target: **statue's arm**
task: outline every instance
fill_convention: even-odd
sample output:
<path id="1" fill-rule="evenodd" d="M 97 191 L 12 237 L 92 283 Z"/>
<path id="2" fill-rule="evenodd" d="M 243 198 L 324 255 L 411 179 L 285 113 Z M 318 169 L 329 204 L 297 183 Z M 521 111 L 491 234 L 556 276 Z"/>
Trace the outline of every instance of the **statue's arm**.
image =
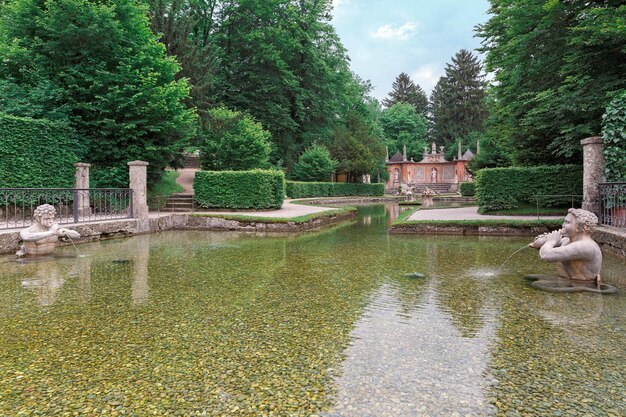
<path id="1" fill-rule="evenodd" d="M 57 234 L 56 231 L 48 230 L 50 231 L 38 232 L 31 232 L 27 229 L 24 230 L 20 232 L 20 237 L 21 237 L 23 241 L 36 241 L 53 236 Z"/>
<path id="2" fill-rule="evenodd" d="M 588 259 L 590 255 L 583 246 L 575 243 L 571 243 L 567 245 L 558 247 L 554 247 L 552 242 L 548 242 L 542 246 L 539 251 L 540 258 L 549 262 L 570 261 L 578 259 Z"/>

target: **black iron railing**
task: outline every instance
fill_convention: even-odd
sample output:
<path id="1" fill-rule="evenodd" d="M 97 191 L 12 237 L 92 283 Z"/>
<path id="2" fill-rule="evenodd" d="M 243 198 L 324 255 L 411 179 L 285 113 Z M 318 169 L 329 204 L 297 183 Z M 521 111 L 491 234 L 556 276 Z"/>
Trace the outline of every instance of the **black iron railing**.
<path id="1" fill-rule="evenodd" d="M 62 224 L 129 218 L 133 218 L 132 197 L 132 190 L 123 188 L 99 188 L 81 189 L 59 188 L 42 189 L 38 188 L 0 188 L 0 229 L 7 229 L 27 227 L 34 223 L 33 212 L 39 205 L 48 204 L 54 206 L 56 213 L 55 222 Z"/>
<path id="2" fill-rule="evenodd" d="M 600 224 L 610 226 L 621 228 L 626 228 L 626 182 L 615 182 L 613 183 L 600 183 L 599 186 L 601 203 Z"/>

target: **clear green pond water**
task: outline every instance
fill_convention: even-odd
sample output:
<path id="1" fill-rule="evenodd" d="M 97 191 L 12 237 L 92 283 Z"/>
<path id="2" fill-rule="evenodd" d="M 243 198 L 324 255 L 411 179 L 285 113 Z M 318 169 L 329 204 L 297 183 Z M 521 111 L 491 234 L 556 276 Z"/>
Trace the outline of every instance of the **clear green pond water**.
<path id="1" fill-rule="evenodd" d="M 59 248 L 56 258 L 19 264 L 10 257 L 0 258 L 0 416 L 126 415 L 295 416 L 511 416 L 626 415 L 626 267 L 622 259 L 606 255 L 602 272 L 605 281 L 621 289 L 617 295 L 547 293 L 531 288 L 522 276 L 531 273 L 553 273 L 554 265 L 541 262 L 533 249 L 522 250 L 501 267 L 503 260 L 528 242 L 528 238 L 388 235 L 387 229 L 398 206 L 360 207 L 358 220 L 318 232 L 287 236 L 242 234 L 222 232 L 173 232 L 79 245 L 80 258 L 71 246 Z M 425 278 L 405 278 L 411 272 L 423 273 Z"/>

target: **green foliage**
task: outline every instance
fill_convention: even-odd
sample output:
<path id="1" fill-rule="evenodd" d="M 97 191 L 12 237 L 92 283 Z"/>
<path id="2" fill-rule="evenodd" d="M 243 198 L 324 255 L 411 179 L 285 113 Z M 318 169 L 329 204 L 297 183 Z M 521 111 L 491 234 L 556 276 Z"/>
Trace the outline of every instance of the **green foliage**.
<path id="1" fill-rule="evenodd" d="M 607 108 L 602 121 L 602 134 L 604 145 L 605 166 L 606 180 L 612 182 L 621 182 L 626 181 L 626 90 L 624 90 L 613 99 Z"/>
<path id="2" fill-rule="evenodd" d="M 536 199 L 532 196 L 539 196 L 540 207 L 559 207 L 569 204 L 573 195 L 577 198 L 582 195 L 582 167 L 575 165 L 553 165 L 551 166 L 494 168 L 481 169 L 476 176 L 476 194 L 480 212 L 486 212 L 506 209 L 510 209 L 529 204 L 536 204 Z"/>
<path id="3" fill-rule="evenodd" d="M 153 183 L 148 187 L 147 194 L 148 205 L 152 209 L 157 209 L 161 207 L 166 203 L 167 197 L 175 193 L 179 193 L 184 191 L 184 188 L 175 181 L 181 173 L 171 170 L 169 170 L 164 172 L 160 182 Z"/>
<path id="4" fill-rule="evenodd" d="M 474 196 L 475 194 L 475 183 L 473 182 L 464 182 L 460 183 L 460 192 L 462 196 Z"/>
<path id="5" fill-rule="evenodd" d="M 269 167 L 269 156 L 271 151 L 270 140 L 271 134 L 267 131 L 249 115 L 222 107 L 218 107 L 209 111 L 207 115 L 209 122 L 208 134 L 203 140 L 200 147 L 201 153 L 200 157 L 203 170 L 233 170 L 238 171 Z"/>
<path id="6" fill-rule="evenodd" d="M 305 182 L 287 181 L 286 186 L 287 197 L 292 198 L 323 197 L 348 196 L 380 196 L 384 195 L 384 183 L 375 184 L 353 183 L 316 182 Z"/>
<path id="7" fill-rule="evenodd" d="M 369 110 L 365 109 L 361 112 L 354 111 L 349 114 L 346 124 L 337 128 L 333 136 L 333 141 L 330 148 L 332 157 L 338 161 L 337 171 L 346 174 L 349 182 L 359 182 L 361 176 L 366 174 L 377 175 L 381 173 L 387 173 L 384 160 L 385 150 L 382 140 L 382 132 L 379 127 L 370 117 Z"/>
<path id="8" fill-rule="evenodd" d="M 66 123 L 18 117 L 0 114 L 0 187 L 11 188 L 70 188 L 74 186 L 75 178 L 75 168 L 73 164 L 79 161 L 80 148 L 75 133 Z"/>
<path id="9" fill-rule="evenodd" d="M 431 93 L 430 106 L 431 137 L 437 144 L 449 146 L 458 139 L 465 137 L 473 132 L 482 132 L 487 114 L 485 99 L 485 84 L 482 66 L 477 57 L 467 50 L 461 49 L 452 59 L 452 63 L 446 65 L 445 76 L 441 77 Z"/>
<path id="10" fill-rule="evenodd" d="M 422 159 L 424 146 L 426 146 L 427 123 L 424 116 L 417 113 L 413 105 L 400 102 L 383 111 L 380 119 L 380 123 L 386 137 L 389 148 L 390 156 L 398 151 L 402 152 L 405 144 L 407 148 L 407 158 L 413 158 L 416 162 Z"/>
<path id="11" fill-rule="evenodd" d="M 428 99 L 423 89 L 412 81 L 408 74 L 401 72 L 392 84 L 392 90 L 389 94 L 389 98 L 382 100 L 383 105 L 389 108 L 398 103 L 402 103 L 411 104 L 415 109 L 418 115 L 426 116 L 428 105 Z"/>
<path id="12" fill-rule="evenodd" d="M 580 140 L 600 133 L 601 118 L 614 92 L 626 88 L 626 29 L 626 6 L 623 1 L 599 1 L 595 2 L 530 0 L 522 2 L 503 0 L 491 0 L 490 20 L 478 28 L 478 34 L 483 40 L 487 71 L 496 74 L 493 89 L 494 98 L 490 111 L 491 125 L 515 151 L 515 162 L 526 165 L 553 163 L 555 156 L 563 163 L 571 162 L 578 163 L 582 160 Z"/>
<path id="13" fill-rule="evenodd" d="M 329 180 L 331 175 L 335 170 L 338 164 L 338 162 L 332 159 L 329 152 L 324 146 L 315 144 L 306 150 L 300 157 L 297 163 L 295 164 L 292 176 L 293 179 L 303 181 L 322 181 Z"/>
<path id="14" fill-rule="evenodd" d="M 92 183 L 101 186 L 127 186 L 127 161 L 141 159 L 149 162 L 148 172 L 150 182 L 155 181 L 193 131 L 195 115 L 193 111 L 186 109 L 182 101 L 189 96 L 187 81 L 174 79 L 179 67 L 174 59 L 165 57 L 164 48 L 150 31 L 144 8 L 131 0 L 52 0 L 45 2 L 33 0 L 14 0 L 5 7 L 0 17 L 0 54 L 4 58 L 0 64 L 0 110 L 14 114 L 67 120 L 77 133 L 87 149 L 88 162 L 93 164 Z"/>
<path id="15" fill-rule="evenodd" d="M 253 170 L 249 171 L 198 171 L 195 176 L 194 183 L 195 198 L 199 205 L 206 208 L 251 209 L 277 209 L 282 206 L 285 194 L 285 181 L 283 172 L 270 170 Z"/>

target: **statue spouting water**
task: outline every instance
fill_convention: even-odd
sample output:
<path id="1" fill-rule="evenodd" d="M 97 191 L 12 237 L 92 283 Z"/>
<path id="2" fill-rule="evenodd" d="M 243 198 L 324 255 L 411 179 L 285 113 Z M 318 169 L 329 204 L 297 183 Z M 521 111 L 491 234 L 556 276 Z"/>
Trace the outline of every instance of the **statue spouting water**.
<path id="1" fill-rule="evenodd" d="M 598 244 L 590 236 L 590 232 L 598 225 L 598 218 L 594 213 L 580 209 L 569 209 L 562 225 L 562 229 L 537 236 L 529 246 L 538 249 L 540 259 L 557 263 L 557 277 L 549 277 L 537 275 L 531 275 L 527 278 L 537 280 L 532 286 L 560 291 L 596 290 L 593 292 L 605 292 L 614 288 L 605 284 L 601 284 L 600 272 L 602 264 L 602 253 Z M 557 282 L 564 279 L 569 281 L 565 283 Z"/>
<path id="2" fill-rule="evenodd" d="M 34 224 L 20 232 L 20 236 L 24 243 L 16 254 L 19 257 L 28 256 L 47 255 L 53 252 L 59 237 L 65 236 L 71 239 L 76 239 L 80 238 L 80 234 L 72 229 L 64 228 L 53 221 L 56 214 L 55 208 L 49 204 L 44 204 L 37 207 L 33 213 Z"/>

